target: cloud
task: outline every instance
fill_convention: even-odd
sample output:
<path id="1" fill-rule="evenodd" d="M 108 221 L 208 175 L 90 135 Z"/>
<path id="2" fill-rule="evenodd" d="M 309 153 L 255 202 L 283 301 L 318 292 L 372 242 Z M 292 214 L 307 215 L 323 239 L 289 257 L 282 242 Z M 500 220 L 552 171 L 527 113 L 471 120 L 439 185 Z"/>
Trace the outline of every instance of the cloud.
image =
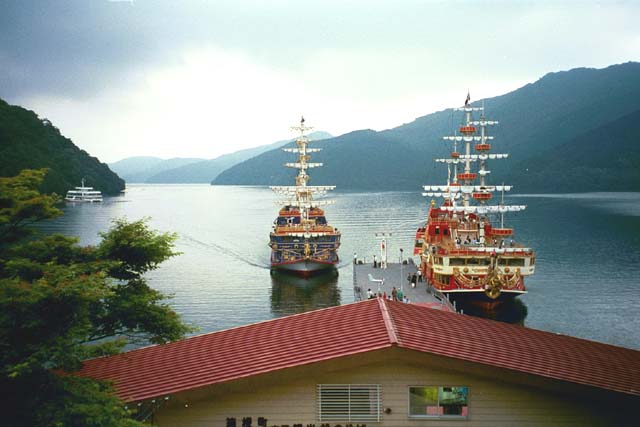
<path id="1" fill-rule="evenodd" d="M 600 66 L 640 59 L 640 37 L 635 18 L 640 12 L 639 3 L 621 2 L 601 7 L 594 3 L 570 4 L 540 1 L 535 3 L 402 1 L 398 2 L 352 1 L 297 2 L 293 1 L 148 1 L 123 2 L 72 0 L 61 2 L 10 1 L 0 15 L 0 96 L 50 118 L 81 147 L 106 161 L 133 155 L 214 157 L 225 152 L 267 143 L 289 136 L 287 129 L 303 113 L 317 128 L 337 134 L 363 128 L 385 129 L 459 102 L 469 88 L 474 99 L 506 93 L 549 72 L 580 66 Z"/>

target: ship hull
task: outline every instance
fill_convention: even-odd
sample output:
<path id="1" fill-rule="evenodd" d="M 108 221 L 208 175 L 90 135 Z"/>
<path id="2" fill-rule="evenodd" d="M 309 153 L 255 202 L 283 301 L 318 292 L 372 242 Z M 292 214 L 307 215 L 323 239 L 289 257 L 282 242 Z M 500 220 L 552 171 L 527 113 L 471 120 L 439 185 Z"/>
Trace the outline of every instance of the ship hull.
<path id="1" fill-rule="evenodd" d="M 292 274 L 303 277 L 309 277 L 313 275 L 325 273 L 336 269 L 336 264 L 329 262 L 323 262 L 311 260 L 301 260 L 299 261 L 293 261 L 281 263 L 272 263 L 271 266 L 272 271 L 277 271 Z"/>
<path id="2" fill-rule="evenodd" d="M 489 297 L 483 290 L 477 289 L 479 290 L 467 290 L 445 291 L 440 291 L 444 294 L 447 295 L 450 300 L 456 302 L 457 305 L 472 305 L 488 309 L 494 308 L 505 303 L 511 303 L 518 296 L 526 293 L 526 291 L 518 291 L 502 290 L 497 298 L 494 299 Z"/>
<path id="3" fill-rule="evenodd" d="M 340 234 L 325 235 L 316 237 L 302 238 L 298 236 L 278 235 L 272 234 L 270 239 L 271 255 L 271 269 L 306 277 L 333 269 L 339 261 L 337 250 L 340 244 Z"/>

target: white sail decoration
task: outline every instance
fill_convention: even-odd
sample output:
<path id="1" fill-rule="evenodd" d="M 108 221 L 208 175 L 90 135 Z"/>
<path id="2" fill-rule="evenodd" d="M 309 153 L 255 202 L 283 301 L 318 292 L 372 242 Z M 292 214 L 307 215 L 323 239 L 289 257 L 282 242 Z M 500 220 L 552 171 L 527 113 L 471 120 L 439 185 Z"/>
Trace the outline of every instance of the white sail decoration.
<path id="1" fill-rule="evenodd" d="M 275 192 L 282 193 L 289 193 L 294 194 L 298 191 L 302 191 L 302 190 L 306 191 L 317 192 L 324 192 L 333 190 L 337 187 L 333 186 L 307 186 L 303 187 L 291 186 L 270 186 L 269 188 Z"/>
<path id="2" fill-rule="evenodd" d="M 497 186 L 488 185 L 484 186 L 477 185 L 473 186 L 432 186 L 426 185 L 422 187 L 426 191 L 457 192 L 461 191 L 461 188 L 464 187 L 466 193 L 478 192 L 510 191 L 513 186 L 505 186 L 501 185 Z"/>
<path id="3" fill-rule="evenodd" d="M 295 153 L 299 153 L 301 152 L 299 148 L 283 148 L 282 150 L 286 152 Z M 307 153 L 314 153 L 322 151 L 322 149 L 320 148 L 306 148 L 305 151 Z"/>
<path id="4" fill-rule="evenodd" d="M 477 120 L 475 121 L 470 121 L 469 124 L 477 126 L 484 126 L 495 125 L 499 124 L 499 121 L 478 120 Z"/>
<path id="5" fill-rule="evenodd" d="M 436 162 L 450 164 L 457 164 L 462 163 L 465 161 L 453 158 L 449 158 L 447 159 L 435 159 Z M 472 161 L 477 161 L 475 160 L 469 160 Z"/>
<path id="6" fill-rule="evenodd" d="M 472 154 L 470 155 L 460 155 L 458 158 L 461 160 L 483 160 L 492 159 L 490 160 L 497 159 L 503 159 L 508 158 L 509 154 Z"/>
<path id="7" fill-rule="evenodd" d="M 314 207 L 324 206 L 329 205 L 335 204 L 335 200 L 315 200 L 311 201 L 287 200 L 283 200 L 279 201 L 275 201 L 274 203 L 280 205 L 285 205 L 303 208 L 306 209 L 310 209 Z"/>
<path id="8" fill-rule="evenodd" d="M 484 107 L 477 107 L 466 106 L 462 107 L 457 107 L 452 110 L 457 111 L 472 112 L 475 111 L 483 111 L 484 109 Z"/>
<path id="9" fill-rule="evenodd" d="M 526 205 L 514 205 L 506 206 L 500 205 L 498 206 L 443 206 L 439 208 L 439 209 L 451 212 L 478 213 L 480 214 L 489 213 L 519 212 L 526 209 Z"/>
<path id="10" fill-rule="evenodd" d="M 462 141 L 466 142 L 477 141 L 482 141 L 484 137 L 480 136 L 443 136 L 442 138 L 445 140 L 460 142 Z M 485 135 L 484 140 L 492 140 L 494 136 L 486 136 Z"/>
<path id="11" fill-rule="evenodd" d="M 301 163 L 298 162 L 294 163 L 285 163 L 285 166 L 293 168 L 301 169 L 310 168 L 320 167 L 324 164 L 322 163 Z"/>
<path id="12" fill-rule="evenodd" d="M 460 193 L 447 193 L 427 192 L 423 192 L 422 195 L 426 197 L 441 197 L 452 200 L 456 200 L 460 198 L 461 197 Z"/>

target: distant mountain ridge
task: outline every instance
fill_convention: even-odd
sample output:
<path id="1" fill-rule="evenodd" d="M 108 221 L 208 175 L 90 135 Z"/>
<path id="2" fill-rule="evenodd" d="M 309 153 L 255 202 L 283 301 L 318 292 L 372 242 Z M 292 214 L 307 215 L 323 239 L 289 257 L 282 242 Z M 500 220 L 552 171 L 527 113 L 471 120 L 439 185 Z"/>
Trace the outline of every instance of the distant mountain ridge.
<path id="1" fill-rule="evenodd" d="M 131 183 L 146 182 L 151 177 L 168 170 L 203 161 L 205 159 L 197 158 L 179 158 L 163 159 L 155 157 L 141 156 L 136 157 L 131 157 L 109 164 L 109 167 L 127 182 Z"/>
<path id="2" fill-rule="evenodd" d="M 473 106 L 485 105 L 486 119 L 499 120 L 499 125 L 489 128 L 489 134 L 494 136 L 492 153 L 510 153 L 509 159 L 489 162 L 489 181 L 494 183 L 503 182 L 515 185 L 517 190 L 531 188 L 526 164 L 529 160 L 551 165 L 555 150 L 591 131 L 595 132 L 640 109 L 640 64 L 630 62 L 601 69 L 581 68 L 548 74 L 537 81 L 504 95 L 474 102 Z M 442 140 L 442 136 L 452 134 L 461 123 L 463 114 L 448 109 L 418 118 L 412 122 L 395 128 L 379 132 L 368 130 L 355 131 L 335 138 L 317 142 L 313 146 L 323 148 L 321 152 L 313 155 L 313 161 L 324 162 L 324 167 L 311 171 L 312 185 L 337 185 L 339 189 L 376 190 L 419 190 L 423 184 L 442 183 L 446 180 L 446 169 L 433 163 L 435 157 L 448 157 L 452 145 Z M 221 173 L 212 183 L 216 185 L 291 185 L 296 172 L 281 165 L 293 159 L 292 155 L 278 150 L 272 150 L 236 165 Z M 574 180 L 563 185 L 564 191 L 591 191 L 581 180 Z M 541 180 L 535 192 L 556 192 L 559 187 L 551 180 Z M 614 171 L 622 176 L 633 175 L 628 162 L 620 165 L 625 171 Z M 610 149 L 616 149 L 617 141 L 609 141 Z M 640 186 L 635 185 L 635 191 L 640 191 Z"/>
<path id="3" fill-rule="evenodd" d="M 57 127 L 48 120 L 39 118 L 36 113 L 18 106 L 13 106 L 0 99 L 0 177 L 16 176 L 22 169 L 35 169 L 46 168 L 50 169 L 41 186 L 42 191 L 48 193 L 55 192 L 62 196 L 70 189 L 81 184 L 81 180 L 85 178 L 85 185 L 92 186 L 108 195 L 119 194 L 125 187 L 124 181 L 111 171 L 108 166 L 78 147 L 69 139 L 63 136 Z"/>
<path id="4" fill-rule="evenodd" d="M 211 160 L 196 158 L 177 158 L 165 160 L 155 157 L 130 157 L 110 164 L 110 167 L 129 183 L 209 183 L 223 171 L 241 162 L 271 150 L 283 146 L 292 140 L 282 140 L 273 143 L 225 154 Z M 331 134 L 321 131 L 316 131 L 309 135 L 314 139 L 332 138 Z"/>

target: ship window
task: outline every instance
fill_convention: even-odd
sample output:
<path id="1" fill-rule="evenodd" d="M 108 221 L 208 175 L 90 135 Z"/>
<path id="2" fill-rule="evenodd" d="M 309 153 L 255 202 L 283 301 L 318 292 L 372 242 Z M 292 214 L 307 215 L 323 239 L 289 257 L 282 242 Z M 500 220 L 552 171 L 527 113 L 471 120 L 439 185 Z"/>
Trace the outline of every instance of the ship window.
<path id="1" fill-rule="evenodd" d="M 466 264 L 469 265 L 478 265 L 480 261 L 479 259 L 474 258 L 470 258 L 466 260 Z"/>
<path id="2" fill-rule="evenodd" d="M 465 386 L 411 386 L 409 389 L 409 417 L 414 418 L 467 418 L 469 405 L 469 389 Z"/>
<path id="3" fill-rule="evenodd" d="M 498 260 L 498 264 L 501 265 L 508 265 L 508 260 L 503 258 L 501 258 Z"/>
<path id="4" fill-rule="evenodd" d="M 452 266 L 459 266 L 464 265 L 464 261 L 466 261 L 462 258 L 450 258 L 449 261 L 449 265 Z"/>
<path id="5" fill-rule="evenodd" d="M 512 266 L 524 266 L 524 258 L 517 258 L 515 259 L 510 259 L 509 261 L 509 265 Z"/>
<path id="6" fill-rule="evenodd" d="M 380 422 L 381 395 L 381 386 L 378 384 L 371 385 L 351 384 L 317 384 L 317 397 L 318 421 L 361 421 Z"/>
<path id="7" fill-rule="evenodd" d="M 435 274 L 435 280 L 440 283 L 446 285 L 448 285 L 450 280 L 451 275 L 447 275 Z"/>

